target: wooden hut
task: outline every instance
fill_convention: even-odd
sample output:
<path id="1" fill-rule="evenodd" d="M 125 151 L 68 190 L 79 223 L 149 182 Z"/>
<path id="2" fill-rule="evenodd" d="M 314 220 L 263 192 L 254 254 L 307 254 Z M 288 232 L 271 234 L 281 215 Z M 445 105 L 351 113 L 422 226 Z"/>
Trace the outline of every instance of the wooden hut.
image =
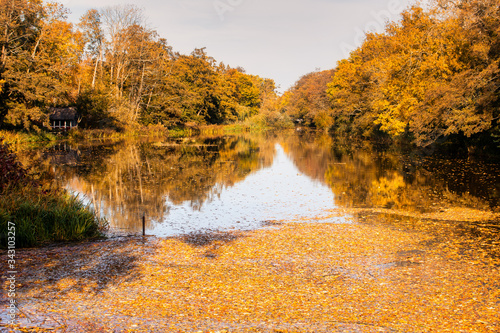
<path id="1" fill-rule="evenodd" d="M 49 117 L 51 128 L 54 130 L 58 130 L 65 131 L 70 129 L 78 127 L 78 124 L 80 120 L 77 112 L 75 107 L 66 107 L 64 108 L 51 108 L 51 113 Z"/>

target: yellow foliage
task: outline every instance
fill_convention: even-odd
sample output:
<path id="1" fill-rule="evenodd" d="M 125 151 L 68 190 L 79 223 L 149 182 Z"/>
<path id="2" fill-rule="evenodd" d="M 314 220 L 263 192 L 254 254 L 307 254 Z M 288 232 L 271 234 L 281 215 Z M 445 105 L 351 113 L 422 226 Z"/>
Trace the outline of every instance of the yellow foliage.
<path id="1" fill-rule="evenodd" d="M 412 133 L 418 144 L 431 142 L 441 135 L 463 133 L 467 136 L 488 131 L 498 116 L 498 97 L 491 92 L 497 91 L 498 62 L 495 57 L 495 39 L 486 36 L 494 36 L 500 24 L 497 14 L 498 0 L 489 0 L 484 2 L 473 1 L 458 5 L 439 6 L 437 3 L 425 10 L 415 5 L 404 11 L 400 22 L 391 22 L 381 34 L 369 33 L 361 47 L 351 53 L 349 58 L 339 62 L 333 80 L 329 85 L 328 92 L 334 103 L 334 115 L 351 128 L 362 133 L 378 128 L 395 138 L 407 130 Z M 485 24 L 478 25 L 479 20 Z"/>

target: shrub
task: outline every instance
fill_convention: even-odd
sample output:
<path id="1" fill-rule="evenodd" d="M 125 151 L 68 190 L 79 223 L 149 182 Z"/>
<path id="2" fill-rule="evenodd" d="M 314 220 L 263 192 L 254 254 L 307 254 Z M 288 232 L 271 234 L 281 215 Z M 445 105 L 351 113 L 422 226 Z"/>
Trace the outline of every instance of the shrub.
<path id="1" fill-rule="evenodd" d="M 320 111 L 314 116 L 313 120 L 314 124 L 318 129 L 327 130 L 331 128 L 333 124 L 333 119 L 328 113 L 324 111 Z"/>

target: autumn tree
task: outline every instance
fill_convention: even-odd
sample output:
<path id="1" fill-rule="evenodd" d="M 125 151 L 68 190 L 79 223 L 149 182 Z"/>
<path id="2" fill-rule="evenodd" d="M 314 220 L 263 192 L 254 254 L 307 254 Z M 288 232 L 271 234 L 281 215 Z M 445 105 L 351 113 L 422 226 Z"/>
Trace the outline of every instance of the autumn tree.
<path id="1" fill-rule="evenodd" d="M 102 21 L 100 12 L 95 9 L 90 9 L 81 17 L 79 25 L 85 45 L 85 57 L 84 61 L 88 62 L 88 64 L 92 71 L 91 89 L 95 89 L 99 65 L 101 64 L 101 69 L 104 55 L 104 46 L 105 38 L 101 20 Z"/>
<path id="2" fill-rule="evenodd" d="M 261 106 L 261 101 L 260 97 L 265 89 L 272 88 L 274 92 L 274 85 L 259 85 L 263 79 L 245 73 L 240 69 L 234 69 L 221 63 L 217 64 L 216 60 L 207 55 L 204 49 L 197 49 L 190 55 L 173 54 L 171 58 L 163 62 L 163 76 L 160 80 L 156 81 L 158 92 L 149 98 L 143 119 L 146 123 L 160 123 L 170 126 L 181 126 L 187 124 L 223 124 L 242 120 L 258 113 Z M 267 95 L 271 96 L 271 91 L 266 91 Z"/>
<path id="3" fill-rule="evenodd" d="M 87 75 L 86 86 L 81 95 L 78 104 L 79 108 L 85 119 L 82 124 L 89 127 L 120 127 L 137 124 L 152 101 L 153 95 L 158 94 L 159 83 L 165 73 L 165 67 L 171 56 L 171 48 L 167 46 L 165 39 L 160 38 L 156 31 L 146 28 L 141 10 L 134 6 L 115 6 L 106 8 L 102 11 L 90 10 L 81 18 L 80 26 L 86 41 L 86 72 L 91 74 Z M 97 78 L 101 84 L 96 84 Z"/>
<path id="4" fill-rule="evenodd" d="M 168 74 L 162 79 L 160 90 L 162 93 L 153 99 L 154 105 L 150 105 L 150 117 L 154 115 L 155 121 L 160 121 L 168 125 L 180 125 L 190 122 L 201 124 L 214 119 L 217 117 L 217 99 L 215 95 L 216 81 L 216 73 L 213 66 L 214 60 L 210 57 L 201 49 L 197 49 L 190 55 L 176 55 L 172 61 L 168 70 Z"/>
<path id="5" fill-rule="evenodd" d="M 30 1 L 2 0 L 0 3 L 0 38 L 1 53 L 0 58 L 0 79 L 3 83 L 2 94 L 0 101 L 0 120 L 5 123 L 5 118 L 9 112 L 12 106 L 11 89 L 15 90 L 15 82 L 11 81 L 12 74 L 15 70 L 16 63 L 22 59 L 26 59 L 29 55 L 29 48 L 34 45 L 37 37 L 36 32 L 40 23 L 40 18 L 43 8 L 41 2 Z"/>
<path id="6" fill-rule="evenodd" d="M 142 10 L 133 5 L 115 5 L 117 6 L 107 7 L 101 11 L 101 15 L 107 36 L 106 49 L 106 60 L 110 73 L 110 83 L 114 88 L 116 96 L 119 97 L 123 95 L 123 87 L 127 78 L 127 71 L 131 58 L 127 48 L 131 45 L 131 37 L 129 33 L 134 31 L 132 26 L 141 26 L 144 22 Z"/>
<path id="7" fill-rule="evenodd" d="M 72 25 L 66 21 L 66 11 L 60 4 L 52 3 L 44 5 L 38 1 L 15 1 L 5 0 L 1 2 L 2 9 L 1 23 L 4 32 L 1 43 L 2 51 L 0 69 L 0 74 L 5 83 L 0 113 L 4 124 L 19 127 L 38 130 L 47 124 L 48 118 L 48 106 L 64 105 L 70 103 L 76 94 L 73 88 L 74 80 L 82 48 L 80 37 L 74 30 Z"/>
<path id="8" fill-rule="evenodd" d="M 460 32 L 464 39 L 460 50 L 464 64 L 463 70 L 453 77 L 448 91 L 439 95 L 448 100 L 448 105 L 439 105 L 446 114 L 445 119 L 447 130 L 445 134 L 462 133 L 468 137 L 482 133 L 490 133 L 494 135 L 500 132 L 498 121 L 500 117 L 500 102 L 498 93 L 500 89 L 500 70 L 499 66 L 500 52 L 500 0 L 463 0 L 458 2 L 444 1 L 435 1 L 440 12 L 449 13 L 457 23 L 460 28 Z"/>
<path id="9" fill-rule="evenodd" d="M 327 85 L 332 79 L 335 70 L 326 70 L 322 71 L 316 71 L 305 75 L 300 78 L 289 91 L 284 106 L 288 115 L 298 123 L 308 126 L 314 126 L 320 128 L 329 128 L 332 124 L 331 109 L 332 109 L 330 99 L 326 92 Z"/>
<path id="10" fill-rule="evenodd" d="M 415 5 L 403 12 L 400 22 L 388 22 L 385 32 L 380 34 L 369 33 L 361 47 L 352 52 L 349 58 L 339 62 L 335 76 L 327 89 L 335 108 L 333 113 L 337 129 L 366 136 L 382 132 L 393 138 L 398 138 L 404 134 L 414 139 L 417 144 L 425 146 L 441 138 L 457 135 L 467 137 L 488 133 L 496 126 L 499 115 L 497 94 L 498 86 L 498 53 L 495 48 L 498 43 L 498 0 L 448 2 L 438 1 L 427 11 Z"/>
<path id="11" fill-rule="evenodd" d="M 246 74 L 242 68 L 236 69 L 228 67 L 219 71 L 221 82 L 219 92 L 219 96 L 224 114 L 223 118 L 224 121 L 237 120 L 243 120 L 258 113 L 261 104 L 260 95 L 260 91 L 257 85 L 257 80 Z"/>

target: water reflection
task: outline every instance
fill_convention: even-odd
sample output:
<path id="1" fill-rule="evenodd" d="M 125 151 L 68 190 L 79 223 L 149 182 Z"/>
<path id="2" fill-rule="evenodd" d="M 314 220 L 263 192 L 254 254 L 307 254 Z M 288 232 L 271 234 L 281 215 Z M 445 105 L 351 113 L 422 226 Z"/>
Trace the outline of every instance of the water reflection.
<path id="1" fill-rule="evenodd" d="M 123 142 L 112 145 L 102 144 L 78 148 L 81 152 L 78 166 L 59 165 L 57 173 L 67 188 L 85 197 L 99 212 L 110 220 L 113 229 L 124 230 L 130 232 L 139 231 L 141 226 L 140 221 L 143 214 L 147 214 L 148 228 L 156 235 L 155 227 L 170 214 L 170 210 L 178 206 L 186 207 L 191 211 L 199 211 L 205 203 L 220 195 L 224 188 L 239 182 L 256 169 L 268 166 L 273 162 L 274 145 L 259 144 L 245 138 L 228 137 L 184 140 L 164 142 Z"/>
<path id="2" fill-rule="evenodd" d="M 227 186 L 222 190 L 217 190 L 217 196 L 205 201 L 202 207 L 194 209 L 189 201 L 179 205 L 167 198 L 169 214 L 155 226 L 155 235 L 170 235 L 193 232 L 200 230 L 224 230 L 233 228 L 244 229 L 252 229 L 263 225 L 267 220 L 298 219 L 310 217 L 318 217 L 325 214 L 325 210 L 335 208 L 333 194 L 328 187 L 321 183 L 312 181 L 309 177 L 301 173 L 286 155 L 280 145 L 276 144 L 276 154 L 272 165 L 247 176 L 244 180 L 232 186 Z M 334 222 L 340 218 L 323 219 L 324 222 Z M 215 188 L 220 189 L 220 185 L 216 184 Z"/>
<path id="3" fill-rule="evenodd" d="M 500 166 L 483 162 L 459 159 L 445 159 L 425 158 L 415 155 L 391 151 L 379 151 L 368 145 L 356 147 L 347 142 L 337 141 L 327 135 L 318 135 L 308 134 L 300 138 L 292 137 L 287 142 L 287 149 L 300 170 L 314 178 L 326 183 L 336 195 L 336 205 L 349 208 L 384 208 L 423 212 L 438 211 L 447 208 L 455 207 L 472 208 L 482 210 L 496 210 L 500 204 Z"/>
<path id="4" fill-rule="evenodd" d="M 274 220 L 321 216 L 327 210 L 338 208 L 379 208 L 420 213 L 438 213 L 453 209 L 470 209 L 488 211 L 498 209 L 500 201 L 500 168 L 496 165 L 465 160 L 427 159 L 391 151 L 378 151 L 369 146 L 355 147 L 350 143 L 336 140 L 327 135 L 287 133 L 186 139 L 169 141 L 125 141 L 109 143 L 95 143 L 71 146 L 64 144 L 44 150 L 30 152 L 22 157 L 36 167 L 54 174 L 64 186 L 81 195 L 103 215 L 107 216 L 115 230 L 140 232 L 142 214 L 146 212 L 149 234 L 166 235 L 186 233 L 203 229 L 242 229 L 255 228 Z"/>

